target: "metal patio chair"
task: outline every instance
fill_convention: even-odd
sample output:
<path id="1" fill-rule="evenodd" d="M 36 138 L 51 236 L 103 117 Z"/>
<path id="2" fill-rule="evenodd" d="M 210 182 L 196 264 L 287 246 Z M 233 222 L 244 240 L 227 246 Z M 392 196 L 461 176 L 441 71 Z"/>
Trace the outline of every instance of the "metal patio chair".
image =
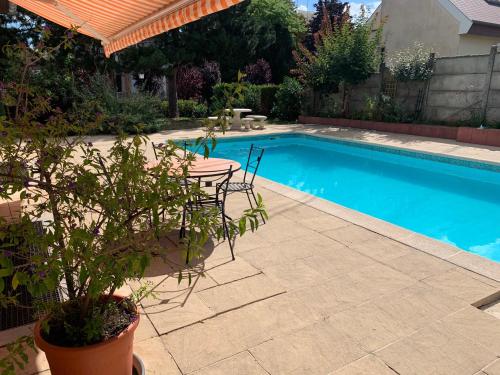
<path id="1" fill-rule="evenodd" d="M 190 175 L 185 183 L 187 189 L 197 186 L 204 192 L 200 194 L 195 194 L 189 202 L 184 206 L 183 210 L 181 230 L 179 235 L 181 239 L 186 237 L 186 223 L 188 216 L 193 214 L 195 211 L 200 212 L 206 211 L 214 209 L 218 210 L 223 228 L 223 238 L 228 240 L 231 252 L 232 260 L 235 260 L 233 245 L 231 241 L 228 223 L 231 219 L 226 213 L 225 204 L 228 191 L 228 186 L 233 175 L 232 166 L 228 169 L 209 171 L 204 171 L 203 173 Z M 186 263 L 189 263 L 189 246 L 188 248 Z"/>
<path id="2" fill-rule="evenodd" d="M 265 149 L 257 147 L 252 144 L 249 152 L 246 166 L 243 181 L 241 182 L 230 182 L 227 186 L 227 194 L 240 193 L 245 193 L 249 202 L 251 208 L 254 209 L 254 202 L 257 206 L 257 200 L 256 196 L 254 192 L 254 180 L 260 165 Z M 263 223 L 265 223 L 265 219 L 262 213 L 261 216 Z"/>

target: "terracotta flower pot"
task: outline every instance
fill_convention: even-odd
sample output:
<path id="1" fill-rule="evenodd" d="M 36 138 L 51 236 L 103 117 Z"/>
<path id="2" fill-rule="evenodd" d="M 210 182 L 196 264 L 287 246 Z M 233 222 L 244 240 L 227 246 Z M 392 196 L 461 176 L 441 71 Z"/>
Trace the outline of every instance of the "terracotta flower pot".
<path id="1" fill-rule="evenodd" d="M 74 348 L 70 348 L 53 345 L 44 340 L 41 335 L 40 320 L 36 323 L 34 331 L 35 343 L 46 355 L 52 375 L 132 375 L 133 363 L 133 349 L 134 333 L 139 323 L 140 317 L 138 313 L 136 320 L 124 331 L 118 336 L 104 342 L 83 347 Z"/>

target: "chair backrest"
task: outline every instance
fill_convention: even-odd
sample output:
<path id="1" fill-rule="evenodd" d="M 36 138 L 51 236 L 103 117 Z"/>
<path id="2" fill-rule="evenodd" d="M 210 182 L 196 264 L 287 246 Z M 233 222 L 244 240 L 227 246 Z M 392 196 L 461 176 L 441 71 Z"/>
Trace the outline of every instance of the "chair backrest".
<path id="1" fill-rule="evenodd" d="M 159 158 L 158 153 L 159 155 L 159 151 L 164 147 L 164 144 L 162 143 L 156 143 L 152 142 L 153 152 L 154 150 L 155 159 L 158 160 Z"/>
<path id="2" fill-rule="evenodd" d="M 263 148 L 257 147 L 252 144 L 249 152 L 244 176 L 244 182 L 247 183 L 253 184 L 256 175 L 262 159 L 265 149 Z M 248 172 L 252 174 L 250 181 L 247 181 Z"/>
<path id="3" fill-rule="evenodd" d="M 231 166 L 227 169 L 215 170 L 196 173 L 191 173 L 186 179 L 186 186 L 189 186 L 193 184 L 198 184 L 200 188 L 204 191 L 204 196 L 200 196 L 200 200 L 209 199 L 215 199 L 224 202 L 226 197 L 229 183 L 234 173 Z"/>

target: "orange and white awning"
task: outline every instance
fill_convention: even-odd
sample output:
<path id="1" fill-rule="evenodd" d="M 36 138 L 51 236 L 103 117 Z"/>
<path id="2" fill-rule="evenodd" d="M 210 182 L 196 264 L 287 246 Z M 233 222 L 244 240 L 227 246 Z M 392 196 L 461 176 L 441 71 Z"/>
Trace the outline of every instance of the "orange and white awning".
<path id="1" fill-rule="evenodd" d="M 75 26 L 79 27 L 79 32 L 102 41 L 106 56 L 151 37 L 176 28 L 199 19 L 209 14 L 223 10 L 239 3 L 244 0 L 9 0 L 12 2 L 48 20 L 68 28 Z"/>

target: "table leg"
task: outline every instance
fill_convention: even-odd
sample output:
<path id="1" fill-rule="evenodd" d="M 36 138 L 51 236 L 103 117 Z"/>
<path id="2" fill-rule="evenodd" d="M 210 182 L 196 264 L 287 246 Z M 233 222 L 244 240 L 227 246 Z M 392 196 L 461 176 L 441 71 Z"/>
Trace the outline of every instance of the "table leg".
<path id="1" fill-rule="evenodd" d="M 233 121 L 231 129 L 236 130 L 241 130 L 242 123 L 241 118 L 241 113 L 239 112 L 235 112 L 234 114 Z"/>

